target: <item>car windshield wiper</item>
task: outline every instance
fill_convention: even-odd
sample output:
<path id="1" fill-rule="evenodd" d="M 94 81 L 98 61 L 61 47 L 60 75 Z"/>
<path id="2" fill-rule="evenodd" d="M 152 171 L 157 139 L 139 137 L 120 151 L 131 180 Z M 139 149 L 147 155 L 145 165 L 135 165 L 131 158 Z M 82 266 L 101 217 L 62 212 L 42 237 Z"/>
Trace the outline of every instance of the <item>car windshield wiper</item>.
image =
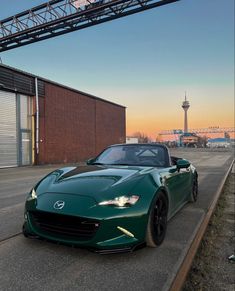
<path id="1" fill-rule="evenodd" d="M 95 162 L 90 165 L 106 165 L 104 163 L 96 162 Z"/>

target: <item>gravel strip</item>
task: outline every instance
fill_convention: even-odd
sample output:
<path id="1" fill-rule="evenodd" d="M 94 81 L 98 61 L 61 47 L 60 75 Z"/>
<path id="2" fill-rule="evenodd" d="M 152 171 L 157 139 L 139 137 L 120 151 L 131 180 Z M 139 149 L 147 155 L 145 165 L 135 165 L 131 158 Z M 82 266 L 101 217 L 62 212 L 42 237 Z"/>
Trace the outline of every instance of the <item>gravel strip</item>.
<path id="1" fill-rule="evenodd" d="M 229 256 L 235 254 L 235 248 L 234 250 L 235 240 L 234 226 L 235 220 L 235 174 L 233 170 L 227 180 L 222 194 L 218 202 L 216 209 L 208 226 L 208 228 L 193 263 L 182 291 L 209 290 L 217 290 L 235 291 L 235 262 L 228 259 Z"/>

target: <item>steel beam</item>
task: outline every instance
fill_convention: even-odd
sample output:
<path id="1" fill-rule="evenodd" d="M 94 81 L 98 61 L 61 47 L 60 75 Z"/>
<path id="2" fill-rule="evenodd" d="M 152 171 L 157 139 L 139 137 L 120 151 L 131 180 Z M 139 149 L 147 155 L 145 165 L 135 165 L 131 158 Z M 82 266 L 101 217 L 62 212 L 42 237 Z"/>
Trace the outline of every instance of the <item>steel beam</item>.
<path id="1" fill-rule="evenodd" d="M 43 40 L 67 33 L 109 21 L 143 11 L 171 3 L 181 1 L 179 0 L 54 0 L 44 4 L 43 4 L 0 21 L 0 52 Z"/>

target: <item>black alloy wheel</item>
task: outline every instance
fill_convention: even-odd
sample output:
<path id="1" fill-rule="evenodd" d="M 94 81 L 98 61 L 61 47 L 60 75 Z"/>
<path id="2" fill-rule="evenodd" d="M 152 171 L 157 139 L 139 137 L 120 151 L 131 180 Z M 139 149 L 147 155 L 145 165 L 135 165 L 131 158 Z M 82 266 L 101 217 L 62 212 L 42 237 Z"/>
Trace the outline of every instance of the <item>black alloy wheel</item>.
<path id="1" fill-rule="evenodd" d="M 154 203 L 150 214 L 146 237 L 146 242 L 148 246 L 155 247 L 161 244 L 163 241 L 165 237 L 167 226 L 168 201 L 166 196 L 164 193 L 160 192 L 156 199 Z"/>
<path id="2" fill-rule="evenodd" d="M 161 195 L 160 196 L 157 200 L 154 209 L 154 213 L 153 224 L 154 230 L 156 237 L 156 241 L 157 245 L 161 244 L 165 236 L 167 224 L 167 202 L 165 196 Z"/>
<path id="3" fill-rule="evenodd" d="M 192 188 L 192 201 L 195 202 L 197 201 L 198 195 L 198 181 L 197 177 L 195 177 Z"/>

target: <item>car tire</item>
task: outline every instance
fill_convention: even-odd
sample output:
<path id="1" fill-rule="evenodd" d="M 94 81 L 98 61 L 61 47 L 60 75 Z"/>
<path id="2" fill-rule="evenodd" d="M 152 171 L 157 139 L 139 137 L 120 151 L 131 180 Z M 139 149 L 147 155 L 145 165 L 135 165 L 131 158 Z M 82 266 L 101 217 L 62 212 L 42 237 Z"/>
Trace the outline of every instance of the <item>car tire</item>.
<path id="1" fill-rule="evenodd" d="M 26 223 L 24 223 L 22 227 L 22 232 L 25 237 L 28 238 L 29 236 L 28 232 L 26 230 Z"/>
<path id="2" fill-rule="evenodd" d="M 195 176 L 192 187 L 190 198 L 190 202 L 196 202 L 198 197 L 198 180 L 197 176 Z"/>
<path id="3" fill-rule="evenodd" d="M 156 247 L 160 245 L 163 241 L 165 237 L 167 226 L 168 201 L 166 196 L 163 192 L 159 192 L 154 200 L 150 211 L 146 234 L 146 245 L 150 247 Z"/>

